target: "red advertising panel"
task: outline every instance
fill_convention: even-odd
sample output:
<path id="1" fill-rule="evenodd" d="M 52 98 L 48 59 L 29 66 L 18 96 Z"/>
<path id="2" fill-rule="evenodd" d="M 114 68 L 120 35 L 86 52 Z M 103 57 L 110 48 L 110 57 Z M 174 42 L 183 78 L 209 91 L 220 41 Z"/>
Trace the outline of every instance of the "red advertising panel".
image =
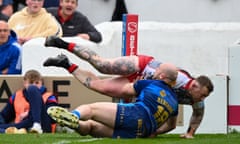
<path id="1" fill-rule="evenodd" d="M 137 54 L 138 38 L 138 15 L 134 14 L 124 14 L 123 17 L 123 24 L 122 41 L 122 55 L 124 56 L 135 55 Z"/>

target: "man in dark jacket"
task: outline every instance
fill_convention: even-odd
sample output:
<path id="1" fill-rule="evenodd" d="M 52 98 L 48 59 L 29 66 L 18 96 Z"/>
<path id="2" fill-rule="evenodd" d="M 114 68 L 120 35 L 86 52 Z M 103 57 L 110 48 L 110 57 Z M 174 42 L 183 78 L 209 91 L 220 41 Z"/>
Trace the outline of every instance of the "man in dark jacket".
<path id="1" fill-rule="evenodd" d="M 85 16 L 81 13 L 77 11 L 76 10 L 76 9 L 78 5 L 78 1 L 76 0 L 60 0 L 60 5 L 58 8 L 54 7 L 50 8 L 47 8 L 47 11 L 53 15 L 61 25 L 62 27 L 63 33 L 63 37 L 67 37 L 78 36 L 84 39 L 86 39 L 97 43 L 101 42 L 102 38 L 101 34 L 96 29 L 91 23 L 86 16 Z"/>

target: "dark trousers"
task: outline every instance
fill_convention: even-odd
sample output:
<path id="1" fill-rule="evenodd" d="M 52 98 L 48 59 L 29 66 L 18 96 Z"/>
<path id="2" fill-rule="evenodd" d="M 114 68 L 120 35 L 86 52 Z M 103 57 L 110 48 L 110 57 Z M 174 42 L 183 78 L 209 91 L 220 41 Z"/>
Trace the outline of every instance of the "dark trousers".
<path id="1" fill-rule="evenodd" d="M 43 101 L 42 96 L 39 90 L 36 86 L 33 85 L 29 86 L 25 94 L 26 98 L 30 105 L 30 110 L 28 115 L 25 119 L 18 123 L 1 124 L 0 127 L 0 132 L 5 131 L 6 128 L 13 126 L 19 129 L 20 128 L 24 128 L 28 129 L 32 127 L 33 123 L 36 122 L 41 123 L 41 125 L 44 133 L 45 132 L 51 132 L 51 119 L 48 115 L 47 113 L 47 109 Z"/>
<path id="2" fill-rule="evenodd" d="M 127 14 L 128 13 L 125 2 L 124 0 L 116 0 L 116 3 L 114 11 L 112 16 L 112 20 L 110 21 L 122 21 L 122 16 L 123 14 Z"/>

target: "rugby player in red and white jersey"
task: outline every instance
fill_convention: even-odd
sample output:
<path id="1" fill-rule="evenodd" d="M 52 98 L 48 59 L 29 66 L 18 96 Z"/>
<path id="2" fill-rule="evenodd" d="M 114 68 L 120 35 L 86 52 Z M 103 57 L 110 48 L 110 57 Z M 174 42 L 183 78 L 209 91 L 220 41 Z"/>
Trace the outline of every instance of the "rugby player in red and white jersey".
<path id="1" fill-rule="evenodd" d="M 116 76 L 106 79 L 101 79 L 92 73 L 92 77 L 85 82 L 85 86 L 95 91 L 112 97 L 119 98 L 130 99 L 119 89 L 120 85 L 140 79 L 154 79 L 153 74 L 158 72 L 158 68 L 161 63 L 150 56 L 143 55 L 131 56 L 124 56 L 110 59 L 101 57 L 95 52 L 88 48 L 82 47 L 74 43 L 69 43 L 59 38 L 53 36 L 47 38 L 45 42 L 45 46 L 50 47 L 55 47 L 65 49 L 74 54 L 80 58 L 88 62 L 93 66 L 100 72 L 106 74 L 119 75 L 121 76 Z M 206 76 L 200 76 L 196 78 L 191 77 L 186 71 L 179 69 L 178 76 L 176 81 L 173 85 L 174 89 L 178 96 L 178 100 L 179 104 L 187 104 L 192 106 L 193 112 L 190 121 L 189 127 L 186 133 L 180 136 L 183 138 L 193 138 L 194 135 L 202 120 L 204 112 L 204 100 L 213 90 L 206 82 L 211 80 Z M 78 79 L 80 80 L 82 71 L 78 70 L 78 66 L 74 64 L 69 65 L 69 59 L 64 55 L 60 55 L 56 58 L 49 58 L 44 62 L 44 66 L 55 66 L 62 67 L 66 69 L 71 73 Z M 172 130 L 176 127 L 176 118 L 168 118 L 170 119 L 155 132 L 152 136 L 168 132 Z M 192 96 L 197 97 L 199 100 L 193 101 Z M 64 60 L 65 64 L 62 64 Z"/>

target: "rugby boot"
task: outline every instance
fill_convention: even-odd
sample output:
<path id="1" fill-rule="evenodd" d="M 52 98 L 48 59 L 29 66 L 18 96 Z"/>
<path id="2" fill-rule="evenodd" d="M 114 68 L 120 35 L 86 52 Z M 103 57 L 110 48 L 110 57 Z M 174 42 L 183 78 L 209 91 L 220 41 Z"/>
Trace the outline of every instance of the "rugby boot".
<path id="1" fill-rule="evenodd" d="M 56 57 L 51 57 L 46 60 L 43 64 L 45 66 L 53 66 L 65 68 L 67 70 L 71 73 L 76 69 L 78 68 L 78 66 L 74 64 L 71 63 L 68 59 L 66 55 L 62 54 L 60 55 L 59 55 Z"/>
<path id="2" fill-rule="evenodd" d="M 51 57 L 46 60 L 43 65 L 46 66 L 52 66 L 61 67 L 67 69 L 71 66 L 71 65 L 66 55 L 62 54 L 60 55 L 59 55 L 56 57 Z"/>
<path id="3" fill-rule="evenodd" d="M 64 49 L 68 49 L 69 43 L 66 42 L 60 38 L 56 36 L 48 36 L 45 41 L 45 44 L 43 44 L 47 47 L 55 47 Z"/>
<path id="4" fill-rule="evenodd" d="M 66 109 L 58 106 L 53 106 L 49 108 L 48 108 L 47 112 L 52 119 L 56 121 L 56 122 L 62 126 L 64 126 L 68 127 L 72 129 L 77 129 L 75 130 L 79 129 L 79 121 L 78 117 L 74 114 L 70 112 Z"/>

